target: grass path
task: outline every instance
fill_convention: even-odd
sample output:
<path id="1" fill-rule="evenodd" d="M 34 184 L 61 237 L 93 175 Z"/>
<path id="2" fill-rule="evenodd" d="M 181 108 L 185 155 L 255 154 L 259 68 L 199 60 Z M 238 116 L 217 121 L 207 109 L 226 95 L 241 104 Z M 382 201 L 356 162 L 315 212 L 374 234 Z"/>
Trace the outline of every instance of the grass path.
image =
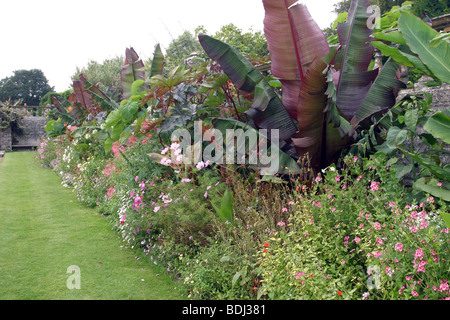
<path id="1" fill-rule="evenodd" d="M 49 169 L 40 168 L 34 161 L 34 153 L 30 152 L 7 153 L 0 164 L 0 300 L 64 300 L 77 299 L 100 300 L 141 299 L 162 300 L 182 299 L 181 292 L 176 288 L 177 284 L 162 272 L 158 276 L 158 271 L 151 265 L 142 260 L 136 260 L 134 250 L 120 248 L 121 243 L 105 218 L 97 214 L 94 210 L 84 207 L 77 202 L 71 189 L 64 188 L 60 183 L 60 179 Z M 80 271 L 80 289 L 68 289 L 67 280 L 72 275 L 67 273 L 68 266 L 76 265 Z"/>

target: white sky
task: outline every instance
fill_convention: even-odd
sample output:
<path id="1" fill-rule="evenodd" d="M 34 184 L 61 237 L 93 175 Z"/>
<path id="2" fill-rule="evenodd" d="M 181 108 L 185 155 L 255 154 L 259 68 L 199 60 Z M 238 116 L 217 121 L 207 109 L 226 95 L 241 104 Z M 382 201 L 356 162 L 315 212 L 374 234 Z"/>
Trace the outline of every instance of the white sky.
<path id="1" fill-rule="evenodd" d="M 0 0 L 0 44 L 0 79 L 11 76 L 14 70 L 25 69 L 41 69 L 49 81 L 50 86 L 54 86 L 56 92 L 61 92 L 69 88 L 71 83 L 70 77 L 75 73 L 76 67 L 85 67 L 90 60 L 101 62 L 105 59 L 124 54 L 127 47 L 133 47 L 143 60 L 152 56 L 155 44 L 160 43 L 164 50 L 170 42 L 185 30 L 193 32 L 197 26 L 204 25 L 209 34 L 214 34 L 221 26 L 232 23 L 245 32 L 251 28 L 255 31 L 263 31 L 264 8 L 261 0 L 158 0 L 33 0 Z M 321 28 L 328 27 L 336 16 L 332 11 L 337 0 L 303 0 L 313 17 Z"/>

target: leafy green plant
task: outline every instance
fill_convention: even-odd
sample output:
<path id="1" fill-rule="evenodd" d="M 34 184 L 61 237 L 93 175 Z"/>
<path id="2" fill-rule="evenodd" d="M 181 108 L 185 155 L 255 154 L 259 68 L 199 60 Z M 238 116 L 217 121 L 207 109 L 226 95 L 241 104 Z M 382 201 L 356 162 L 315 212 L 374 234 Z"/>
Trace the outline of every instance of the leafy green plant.
<path id="1" fill-rule="evenodd" d="M 9 99 L 4 102 L 0 102 L 0 130 L 10 128 L 14 132 L 20 133 L 24 130 L 20 123 L 20 119 L 22 119 L 22 117 L 17 110 L 15 110 L 16 107 L 21 105 L 22 101 L 21 99 L 14 101 Z"/>

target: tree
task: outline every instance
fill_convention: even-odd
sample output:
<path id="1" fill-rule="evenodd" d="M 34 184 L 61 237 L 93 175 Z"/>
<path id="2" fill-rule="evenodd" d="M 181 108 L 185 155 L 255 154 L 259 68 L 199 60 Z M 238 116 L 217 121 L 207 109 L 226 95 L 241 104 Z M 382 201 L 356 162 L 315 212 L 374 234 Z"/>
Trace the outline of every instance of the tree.
<path id="1" fill-rule="evenodd" d="M 0 101 L 4 101 L 8 99 L 17 100 L 22 99 L 25 104 L 34 106 L 38 106 L 43 96 L 47 93 L 55 89 L 49 85 L 47 79 L 42 71 L 38 69 L 33 69 L 31 70 L 15 70 L 13 76 L 4 78 L 5 79 L 0 80 Z"/>
<path id="2" fill-rule="evenodd" d="M 263 33 L 259 31 L 255 32 L 250 29 L 247 33 L 232 24 L 228 24 L 221 27 L 221 29 L 215 33 L 213 37 L 222 41 L 228 44 L 249 58 L 261 58 L 266 56 L 270 53 L 267 48 L 267 42 Z M 197 52 L 205 53 L 197 39 L 190 31 L 186 31 L 171 42 L 168 47 L 165 54 L 165 66 L 166 70 L 171 70 L 175 67 L 184 63 L 184 62 L 192 53 Z M 202 33 L 206 34 L 208 33 L 204 26 L 200 26 L 195 29 L 195 34 Z"/>
<path id="3" fill-rule="evenodd" d="M 448 0 L 415 0 L 413 6 L 413 13 L 417 16 L 421 17 L 424 13 L 427 13 L 429 17 L 434 17 L 442 15 L 449 12 L 450 6 L 450 1 Z"/>
<path id="4" fill-rule="evenodd" d="M 94 61 L 89 61 L 87 66 L 82 68 L 77 67 L 75 73 L 72 77 L 72 80 L 80 80 L 80 74 L 84 74 L 86 78 L 90 83 L 94 84 L 98 84 L 98 87 L 116 100 L 121 100 L 121 92 L 122 92 L 120 75 L 124 61 L 124 56 L 117 56 L 111 59 L 106 59 L 101 63 Z"/>
<path id="5" fill-rule="evenodd" d="M 171 42 L 168 47 L 165 54 L 165 66 L 166 70 L 171 70 L 178 66 L 183 64 L 185 59 L 186 59 L 194 52 L 203 51 L 198 41 L 190 31 L 186 31 Z"/>
<path id="6" fill-rule="evenodd" d="M 267 56 L 269 53 L 267 46 L 267 41 L 264 34 L 261 31 L 255 32 L 251 29 L 247 32 L 244 32 L 233 24 L 229 24 L 222 27 L 213 37 L 224 42 L 228 44 L 234 48 L 239 52 L 245 56 L 254 58 Z"/>

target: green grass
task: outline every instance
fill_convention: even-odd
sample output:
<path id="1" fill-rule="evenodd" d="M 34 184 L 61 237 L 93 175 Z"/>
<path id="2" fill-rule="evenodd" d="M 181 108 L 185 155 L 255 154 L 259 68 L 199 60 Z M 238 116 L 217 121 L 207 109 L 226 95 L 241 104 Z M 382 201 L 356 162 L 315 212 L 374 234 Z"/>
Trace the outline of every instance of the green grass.
<path id="1" fill-rule="evenodd" d="M 0 164 L 0 300 L 73 300 L 117 300 L 121 299 L 144 300 L 171 300 L 183 299 L 182 292 L 171 278 L 144 260 L 136 259 L 136 252 L 130 249 L 122 249 L 120 240 L 110 227 L 106 218 L 78 203 L 71 189 L 65 188 L 61 185 L 61 180 L 49 169 L 40 168 L 34 161 L 34 152 L 15 152 L 7 153 Z M 72 275 L 67 273 L 67 268 L 72 265 L 78 266 L 80 271 L 81 288 L 69 290 L 67 286 L 67 279 Z"/>

